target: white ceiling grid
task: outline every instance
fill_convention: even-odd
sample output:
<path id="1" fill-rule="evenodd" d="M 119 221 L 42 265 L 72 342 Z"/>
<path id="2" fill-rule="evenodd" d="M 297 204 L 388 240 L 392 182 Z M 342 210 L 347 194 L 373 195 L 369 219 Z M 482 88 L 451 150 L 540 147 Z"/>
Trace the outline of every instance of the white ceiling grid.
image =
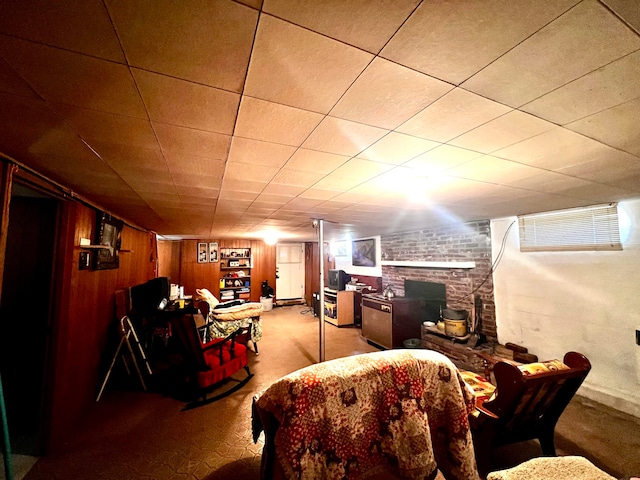
<path id="1" fill-rule="evenodd" d="M 282 238 L 308 240 L 316 238 L 310 220 L 321 217 L 335 225 L 334 234 L 349 233 L 355 237 L 416 229 L 440 223 L 491 218 L 640 197 L 640 16 L 631 0 L 485 0 L 479 1 L 439 0 L 185 0 L 92 0 L 83 2 L 34 0 L 30 2 L 2 2 L 0 10 L 0 152 L 66 186 L 98 206 L 169 238 L 259 237 L 264 230 L 276 229 Z"/>

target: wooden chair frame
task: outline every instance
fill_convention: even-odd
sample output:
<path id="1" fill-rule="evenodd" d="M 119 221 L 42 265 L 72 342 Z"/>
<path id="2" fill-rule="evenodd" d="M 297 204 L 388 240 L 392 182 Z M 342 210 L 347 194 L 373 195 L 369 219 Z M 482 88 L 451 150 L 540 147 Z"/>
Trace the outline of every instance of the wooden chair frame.
<path id="1" fill-rule="evenodd" d="M 585 356 L 576 352 L 568 352 L 562 361 L 570 368 L 527 376 L 516 365 L 508 361 L 500 361 L 495 364 L 493 370 L 496 386 L 495 394 L 492 398 L 477 406 L 478 414 L 470 417 L 477 463 L 480 474 L 485 476 L 491 469 L 491 456 L 494 448 L 504 445 L 536 439 L 540 442 L 543 454 L 547 456 L 555 456 L 554 432 L 557 421 L 591 369 L 591 364 Z"/>
<path id="2" fill-rule="evenodd" d="M 184 315 L 184 316 L 172 319 L 173 330 L 182 344 L 185 361 L 188 371 L 187 376 L 190 383 L 196 390 L 196 399 L 186 405 L 185 410 L 214 402 L 229 395 L 242 387 L 253 377 L 248 364 L 247 347 L 236 341 L 237 331 L 223 339 L 216 339 L 203 343 L 193 315 Z M 213 397 L 207 397 L 207 394 L 216 389 L 229 380 L 237 382 L 234 386 Z M 232 375 L 242 369 L 246 370 L 246 377 L 241 380 L 234 379 Z M 214 355 L 217 361 L 213 361 Z"/>

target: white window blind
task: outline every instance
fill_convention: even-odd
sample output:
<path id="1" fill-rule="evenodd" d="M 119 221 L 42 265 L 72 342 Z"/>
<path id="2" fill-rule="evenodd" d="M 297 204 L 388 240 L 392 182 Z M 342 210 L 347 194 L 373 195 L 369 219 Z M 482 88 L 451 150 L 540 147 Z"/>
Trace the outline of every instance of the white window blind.
<path id="1" fill-rule="evenodd" d="M 569 251 L 592 250 L 621 250 L 617 208 L 617 204 L 607 204 L 588 207 L 519 216 L 520 246 L 520 251 Z"/>

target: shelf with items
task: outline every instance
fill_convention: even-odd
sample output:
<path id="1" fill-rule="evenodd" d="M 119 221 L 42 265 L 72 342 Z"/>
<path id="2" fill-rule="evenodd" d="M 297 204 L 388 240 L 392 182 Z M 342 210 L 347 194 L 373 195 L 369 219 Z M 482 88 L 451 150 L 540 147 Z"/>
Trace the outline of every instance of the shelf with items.
<path id="1" fill-rule="evenodd" d="M 219 281 L 221 301 L 236 300 L 242 300 L 249 301 L 251 296 L 251 271 L 252 265 L 251 250 L 247 248 L 223 248 L 219 250 L 220 256 L 220 276 Z"/>

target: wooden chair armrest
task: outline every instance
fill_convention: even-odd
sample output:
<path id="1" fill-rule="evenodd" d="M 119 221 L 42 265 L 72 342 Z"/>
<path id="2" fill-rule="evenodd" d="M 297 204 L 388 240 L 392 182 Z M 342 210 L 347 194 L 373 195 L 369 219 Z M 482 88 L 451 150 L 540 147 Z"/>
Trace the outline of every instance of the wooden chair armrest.
<path id="1" fill-rule="evenodd" d="M 485 415 L 495 420 L 499 419 L 499 416 L 495 414 L 487 409 L 481 404 L 480 405 L 476 405 L 476 408 L 480 413 Z"/>

